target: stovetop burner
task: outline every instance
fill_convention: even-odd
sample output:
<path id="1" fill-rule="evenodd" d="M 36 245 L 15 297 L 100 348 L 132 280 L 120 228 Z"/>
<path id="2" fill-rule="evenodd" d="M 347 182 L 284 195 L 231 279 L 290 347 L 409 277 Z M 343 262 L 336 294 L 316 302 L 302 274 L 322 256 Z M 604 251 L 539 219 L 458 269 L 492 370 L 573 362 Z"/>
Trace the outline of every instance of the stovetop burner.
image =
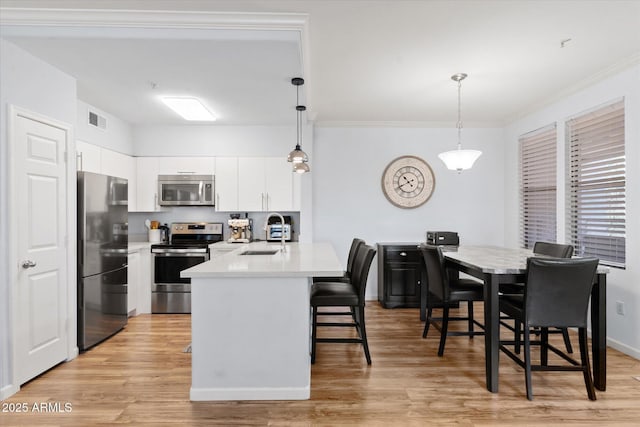
<path id="1" fill-rule="evenodd" d="M 164 251 L 162 252 L 174 250 L 182 252 L 186 250 L 196 250 L 199 252 L 208 252 L 209 245 L 223 240 L 223 227 L 222 223 L 214 223 L 197 222 L 193 223 L 172 223 L 170 228 L 171 232 L 171 242 L 158 243 L 150 246 L 153 252 Z"/>

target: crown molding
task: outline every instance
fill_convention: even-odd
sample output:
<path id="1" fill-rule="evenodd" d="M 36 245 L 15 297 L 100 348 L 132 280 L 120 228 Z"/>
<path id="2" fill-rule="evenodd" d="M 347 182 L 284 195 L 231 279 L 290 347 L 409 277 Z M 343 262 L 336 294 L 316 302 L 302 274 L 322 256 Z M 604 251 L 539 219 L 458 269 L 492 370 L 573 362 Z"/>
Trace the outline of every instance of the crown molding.
<path id="1" fill-rule="evenodd" d="M 606 68 L 570 86 L 563 90 L 558 92 L 552 97 L 529 106 L 528 108 L 506 118 L 503 122 L 503 127 L 507 125 L 523 118 L 555 103 L 582 90 L 594 85 L 605 79 L 620 73 L 634 66 L 640 64 L 640 52 L 637 52 L 632 55 L 622 60 L 617 62 Z"/>
<path id="2" fill-rule="evenodd" d="M 456 122 L 424 121 L 328 121 L 316 120 L 313 125 L 317 128 L 404 128 L 438 128 L 445 129 L 456 128 Z M 502 122 L 465 122 L 465 129 L 476 128 L 503 128 Z"/>
<path id="3" fill-rule="evenodd" d="M 299 31 L 306 30 L 308 23 L 308 14 L 296 13 L 258 13 L 160 10 L 116 10 L 94 9 L 63 9 L 41 8 L 1 8 L 0 23 L 4 25 L 62 27 L 91 27 L 170 28 L 242 29 L 249 30 L 280 30 Z"/>
<path id="4" fill-rule="evenodd" d="M 194 30 L 261 31 L 260 37 L 265 37 L 265 32 L 290 32 L 298 45 L 302 72 L 302 76 L 285 76 L 286 78 L 303 77 L 308 83 L 312 81 L 310 74 L 311 67 L 309 33 L 309 15 L 305 13 L 261 13 L 155 10 L 64 9 L 45 8 L 0 8 L 0 25 L 13 27 L 22 30 L 39 30 L 53 29 L 58 31 L 83 29 L 112 30 L 127 35 L 127 31 L 151 29 Z M 312 104 L 311 95 L 312 91 L 307 89 L 305 92 L 307 104 Z"/>

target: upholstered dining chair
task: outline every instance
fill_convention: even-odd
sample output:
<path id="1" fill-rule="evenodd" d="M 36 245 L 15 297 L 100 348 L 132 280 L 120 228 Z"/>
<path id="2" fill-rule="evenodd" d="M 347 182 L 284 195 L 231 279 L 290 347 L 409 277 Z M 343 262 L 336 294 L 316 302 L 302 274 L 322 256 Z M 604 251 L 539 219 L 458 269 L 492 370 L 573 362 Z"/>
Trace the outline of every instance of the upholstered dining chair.
<path id="1" fill-rule="evenodd" d="M 342 282 L 349 283 L 354 261 L 357 253 L 361 246 L 365 244 L 364 240 L 355 237 L 352 241 L 348 255 L 347 266 L 342 277 L 314 277 L 312 282 L 334 282 L 338 281 Z"/>
<path id="2" fill-rule="evenodd" d="M 365 292 L 370 266 L 377 250 L 363 243 L 355 255 L 349 282 L 316 282 L 312 284 L 310 302 L 312 309 L 312 340 L 311 363 L 315 363 L 316 355 L 316 344 L 320 342 L 329 343 L 360 343 L 363 347 L 367 364 L 371 365 L 371 360 L 366 333 L 365 316 Z M 358 338 L 317 338 L 317 327 L 355 327 Z M 334 316 L 349 317 L 348 321 L 332 322 L 318 322 L 318 316 Z M 350 311 L 319 311 L 319 307 L 348 307 Z"/>
<path id="3" fill-rule="evenodd" d="M 582 371 L 589 399 L 596 400 L 589 359 L 586 328 L 588 307 L 592 286 L 599 259 L 591 258 L 568 259 L 531 257 L 527 263 L 527 277 L 523 294 L 504 294 L 499 301 L 500 311 L 524 324 L 523 333 L 524 360 L 520 359 L 515 353 L 509 350 L 508 345 L 515 345 L 516 341 L 500 341 L 500 350 L 525 369 L 526 394 L 529 400 L 533 399 L 531 371 L 572 370 Z M 548 342 L 548 329 L 551 327 L 563 328 L 574 327 L 578 329 L 581 363 L 578 362 Z M 549 365 L 548 354 L 549 349 L 572 365 Z M 531 361 L 531 345 L 540 345 L 540 365 L 533 365 Z M 531 331 L 533 327 L 540 327 L 540 341 L 531 341 Z"/>
<path id="4" fill-rule="evenodd" d="M 431 324 L 441 333 L 438 356 L 443 356 L 447 336 L 468 336 L 472 338 L 476 335 L 484 335 L 484 331 L 474 331 L 474 324 L 484 330 L 484 326 L 473 318 L 473 301 L 483 301 L 483 284 L 475 280 L 450 277 L 444 265 L 444 259 L 441 247 L 422 243 L 419 248 L 422 252 L 426 268 L 428 293 L 427 300 L 427 318 L 422 336 L 426 339 Z M 468 313 L 466 317 L 454 317 L 449 315 L 450 306 L 467 300 Z M 468 321 L 467 331 L 449 331 L 449 321 Z M 443 316 L 438 318 L 432 316 L 435 303 L 442 303 Z"/>
<path id="5" fill-rule="evenodd" d="M 539 241 L 534 243 L 533 251 L 534 255 L 544 255 L 557 258 L 571 258 L 574 251 L 574 246 L 567 244 L 561 244 L 550 242 Z M 500 322 L 509 329 L 514 331 L 516 344 L 515 349 L 516 354 L 520 353 L 521 327 L 520 323 L 516 321 L 512 327 L 504 322 Z M 501 293 L 514 294 L 523 293 L 523 284 L 502 284 L 500 289 Z M 568 353 L 573 353 L 572 345 L 570 340 L 569 333 L 567 328 L 549 330 L 549 333 L 561 333 L 563 337 L 564 343 Z"/>

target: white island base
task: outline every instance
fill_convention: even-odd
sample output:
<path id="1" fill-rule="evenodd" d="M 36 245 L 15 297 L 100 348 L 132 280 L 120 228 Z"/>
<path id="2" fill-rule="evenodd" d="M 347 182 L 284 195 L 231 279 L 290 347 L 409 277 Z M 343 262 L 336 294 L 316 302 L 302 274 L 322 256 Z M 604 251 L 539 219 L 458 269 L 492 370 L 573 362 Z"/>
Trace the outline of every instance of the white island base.
<path id="1" fill-rule="evenodd" d="M 238 255 L 244 250 L 258 244 L 252 244 L 228 254 L 183 271 L 183 276 L 191 277 L 192 319 L 192 384 L 189 398 L 194 401 L 235 400 L 301 400 L 310 398 L 310 289 L 312 276 L 337 276 L 343 273 L 332 246 L 325 244 L 287 245 L 287 252 L 270 255 Z"/>

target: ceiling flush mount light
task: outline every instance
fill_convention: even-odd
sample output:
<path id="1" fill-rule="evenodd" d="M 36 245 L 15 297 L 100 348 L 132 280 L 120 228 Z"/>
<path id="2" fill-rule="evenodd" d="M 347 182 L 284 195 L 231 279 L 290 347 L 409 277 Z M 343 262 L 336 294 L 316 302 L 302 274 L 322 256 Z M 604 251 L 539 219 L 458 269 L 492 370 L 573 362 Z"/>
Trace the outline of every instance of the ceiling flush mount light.
<path id="1" fill-rule="evenodd" d="M 297 113 L 296 122 L 297 135 L 296 138 L 296 145 L 293 151 L 290 152 L 287 157 L 287 161 L 293 163 L 293 171 L 302 174 L 310 171 L 309 165 L 307 163 L 309 160 L 308 155 L 301 149 L 302 139 L 302 112 L 306 110 L 305 106 L 299 104 L 299 92 L 300 86 L 304 84 L 304 80 L 298 77 L 292 79 L 291 82 L 296 88 L 296 109 Z"/>
<path id="2" fill-rule="evenodd" d="M 161 100 L 170 108 L 185 119 L 191 121 L 215 121 L 216 117 L 196 98 L 190 97 L 162 97 Z"/>
<path id="3" fill-rule="evenodd" d="M 463 170 L 470 169 L 482 153 L 481 151 L 475 150 L 463 150 L 461 144 L 461 133 L 462 129 L 461 110 L 461 81 L 467 77 L 467 74 L 459 73 L 452 76 L 451 79 L 458 82 L 458 120 L 456 126 L 458 130 L 458 138 L 457 149 L 441 153 L 438 156 L 445 164 L 448 169 L 453 170 L 457 170 L 459 173 Z"/>

